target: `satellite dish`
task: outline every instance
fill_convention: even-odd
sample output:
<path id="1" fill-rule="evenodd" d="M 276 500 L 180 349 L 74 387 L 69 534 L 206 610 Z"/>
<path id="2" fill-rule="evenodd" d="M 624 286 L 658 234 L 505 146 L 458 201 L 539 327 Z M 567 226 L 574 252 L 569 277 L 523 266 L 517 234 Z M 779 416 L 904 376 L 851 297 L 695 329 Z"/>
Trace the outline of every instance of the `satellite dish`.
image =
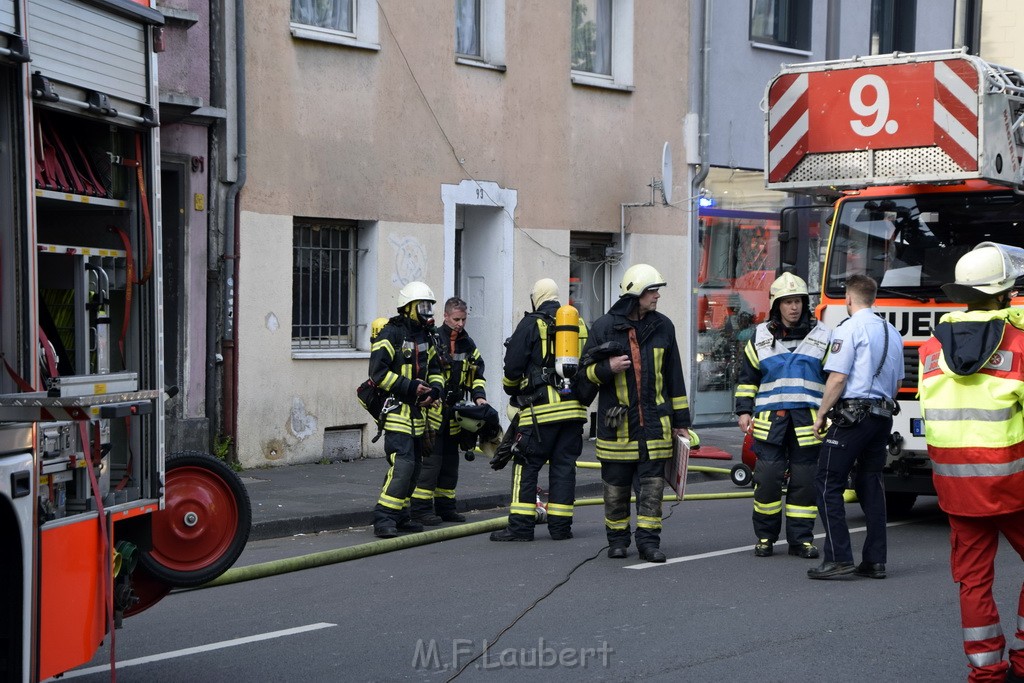
<path id="1" fill-rule="evenodd" d="M 671 151 L 669 142 L 665 142 L 663 147 L 662 162 L 662 195 L 664 204 L 669 205 L 672 199 L 673 177 L 672 160 Z"/>

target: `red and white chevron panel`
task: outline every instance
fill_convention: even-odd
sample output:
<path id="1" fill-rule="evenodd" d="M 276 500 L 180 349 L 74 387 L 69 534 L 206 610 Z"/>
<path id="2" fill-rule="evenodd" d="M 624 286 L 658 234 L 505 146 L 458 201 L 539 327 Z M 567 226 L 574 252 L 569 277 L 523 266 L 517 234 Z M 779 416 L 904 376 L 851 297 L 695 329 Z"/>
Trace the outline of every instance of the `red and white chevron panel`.
<path id="1" fill-rule="evenodd" d="M 979 73 L 971 61 L 955 57 L 949 59 L 847 68 L 824 67 L 819 71 L 783 73 L 770 85 L 768 95 L 768 182 L 784 182 L 806 155 L 940 147 L 962 171 L 977 171 L 979 147 Z"/>

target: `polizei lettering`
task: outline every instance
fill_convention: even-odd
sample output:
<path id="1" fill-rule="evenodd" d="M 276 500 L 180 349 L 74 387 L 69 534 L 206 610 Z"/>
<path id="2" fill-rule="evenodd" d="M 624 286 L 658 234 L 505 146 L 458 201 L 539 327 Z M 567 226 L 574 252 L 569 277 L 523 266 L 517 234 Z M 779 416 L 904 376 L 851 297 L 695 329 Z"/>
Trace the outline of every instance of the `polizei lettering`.
<path id="1" fill-rule="evenodd" d="M 952 309 L 890 309 L 878 311 L 878 314 L 889 322 L 897 329 L 904 340 L 915 339 L 925 340 L 930 337 L 940 318 Z"/>

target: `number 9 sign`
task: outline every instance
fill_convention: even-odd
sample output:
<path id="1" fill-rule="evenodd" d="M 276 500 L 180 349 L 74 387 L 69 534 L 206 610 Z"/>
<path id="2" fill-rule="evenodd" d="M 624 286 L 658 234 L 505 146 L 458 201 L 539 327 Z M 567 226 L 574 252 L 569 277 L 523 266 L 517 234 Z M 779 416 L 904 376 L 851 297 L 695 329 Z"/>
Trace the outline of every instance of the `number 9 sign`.
<path id="1" fill-rule="evenodd" d="M 808 152 L 828 152 L 925 146 L 933 143 L 932 115 L 934 95 L 934 75 L 931 63 L 922 63 L 837 70 L 810 74 L 809 89 L 809 129 Z"/>

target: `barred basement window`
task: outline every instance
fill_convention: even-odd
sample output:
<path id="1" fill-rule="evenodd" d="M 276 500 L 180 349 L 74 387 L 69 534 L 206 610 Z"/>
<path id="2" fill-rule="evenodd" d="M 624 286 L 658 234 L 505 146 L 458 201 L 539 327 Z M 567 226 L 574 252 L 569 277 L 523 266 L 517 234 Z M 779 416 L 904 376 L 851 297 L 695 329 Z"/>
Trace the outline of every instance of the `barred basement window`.
<path id="1" fill-rule="evenodd" d="M 293 232 L 293 296 L 292 349 L 312 349 L 317 350 L 350 349 L 355 346 L 356 323 L 356 223 L 350 222 L 295 218 Z"/>

